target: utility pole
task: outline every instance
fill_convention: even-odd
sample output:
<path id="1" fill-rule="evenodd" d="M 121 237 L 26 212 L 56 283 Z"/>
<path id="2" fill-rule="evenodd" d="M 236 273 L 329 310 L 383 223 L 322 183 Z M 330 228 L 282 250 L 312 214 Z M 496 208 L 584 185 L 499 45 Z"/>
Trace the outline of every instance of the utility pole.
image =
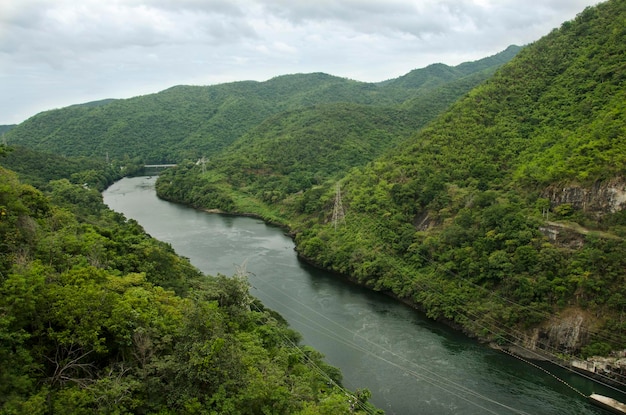
<path id="1" fill-rule="evenodd" d="M 337 183 L 336 187 L 335 202 L 334 200 L 333 213 L 332 220 L 334 228 L 336 229 L 340 223 L 345 224 L 345 213 L 342 204 L 341 192 L 340 183 Z"/>

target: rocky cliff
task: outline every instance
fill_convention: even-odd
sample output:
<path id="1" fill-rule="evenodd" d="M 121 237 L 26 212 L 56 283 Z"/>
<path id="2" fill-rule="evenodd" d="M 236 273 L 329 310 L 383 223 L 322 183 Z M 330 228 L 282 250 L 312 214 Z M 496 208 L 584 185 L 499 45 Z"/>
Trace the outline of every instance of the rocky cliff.
<path id="1" fill-rule="evenodd" d="M 519 340 L 519 346 L 539 354 L 543 351 L 553 354 L 556 352 L 570 354 L 578 354 L 581 348 L 588 343 L 590 334 L 596 327 L 598 320 L 591 314 L 581 309 L 573 308 L 568 309 L 557 315 L 543 325 L 532 330 Z"/>
<path id="2" fill-rule="evenodd" d="M 572 208 L 596 215 L 596 217 L 600 217 L 606 214 L 618 212 L 626 208 L 626 180 L 622 177 L 616 177 L 611 179 L 603 181 L 598 181 L 589 186 L 584 186 L 577 183 L 556 184 L 548 187 L 542 192 L 542 196 L 550 200 L 552 208 L 567 204 L 571 205 Z"/>

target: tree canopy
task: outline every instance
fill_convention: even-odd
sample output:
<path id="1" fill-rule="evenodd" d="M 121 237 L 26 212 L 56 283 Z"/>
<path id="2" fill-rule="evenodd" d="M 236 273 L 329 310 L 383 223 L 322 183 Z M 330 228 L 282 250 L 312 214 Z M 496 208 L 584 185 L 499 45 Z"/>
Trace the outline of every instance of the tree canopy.
<path id="1" fill-rule="evenodd" d="M 121 100 L 106 100 L 43 112 L 34 116 L 7 132 L 5 138 L 9 144 L 67 156 L 90 156 L 103 159 L 108 155 L 115 160 L 139 158 L 148 163 L 180 162 L 186 159 L 196 160 L 204 156 L 210 158 L 228 149 L 233 142 L 267 119 L 277 114 L 323 104 L 348 103 L 375 106 L 397 105 L 443 85 L 454 85 L 442 101 L 448 104 L 469 90 L 471 86 L 484 79 L 517 51 L 518 47 L 511 47 L 501 53 L 469 65 L 463 64 L 456 67 L 440 66 L 441 71 L 447 73 L 445 77 L 436 71 L 426 68 L 409 73 L 399 80 L 377 84 L 360 82 L 321 73 L 282 75 L 264 82 L 243 81 L 209 86 L 176 86 L 157 93 Z"/>
<path id="2" fill-rule="evenodd" d="M 547 338 L 542 345 L 546 350 L 586 355 L 593 350 L 622 349 L 626 344 L 622 315 L 626 311 L 623 257 L 625 229 L 623 205 L 615 205 L 625 190 L 625 125 L 625 7 L 623 1 L 610 1 L 581 12 L 577 17 L 529 46 L 425 126 L 409 113 L 427 102 L 416 97 L 386 111 L 378 108 L 362 120 L 347 106 L 332 109 L 341 120 L 307 111 L 272 118 L 233 145 L 233 151 L 204 166 L 190 164 L 162 176 L 157 187 L 160 196 L 206 208 L 255 213 L 290 226 L 300 254 L 313 263 L 340 273 L 374 289 L 389 292 L 425 310 L 430 317 L 448 320 L 471 334 L 489 340 L 523 342 L 537 329 L 546 330 L 560 314 L 577 313 L 586 315 L 585 334 L 575 346 Z M 389 86 L 436 84 L 455 71 L 434 64 L 416 77 L 389 81 Z M 391 145 L 369 160 L 367 153 L 382 129 Z M 339 226 L 332 221 L 339 182 L 345 219 Z M 355 163 L 341 161 L 349 151 L 351 133 L 362 141 L 354 141 L 362 156 Z M 322 142 L 340 132 L 332 141 L 339 150 L 326 156 Z M 445 93 L 450 84 L 440 84 L 422 95 Z M 410 123 L 397 121 L 408 115 Z"/>
<path id="3" fill-rule="evenodd" d="M 20 181 L 15 173 L 0 166 L 0 358 L 0 412 L 4 414 L 102 413 L 121 414 L 218 414 L 349 414 L 355 401 L 358 412 L 372 413 L 377 411 L 366 402 L 368 394 L 346 391 L 341 385 L 341 372 L 325 363 L 319 352 L 299 344 L 299 335 L 288 328 L 283 319 L 249 295 L 246 276 L 204 276 L 185 259 L 177 256 L 169 245 L 150 238 L 137 223 L 105 208 L 99 190 L 58 177 L 46 183 L 44 192 Z M 45 170 L 34 182 L 41 182 L 52 171 Z"/>

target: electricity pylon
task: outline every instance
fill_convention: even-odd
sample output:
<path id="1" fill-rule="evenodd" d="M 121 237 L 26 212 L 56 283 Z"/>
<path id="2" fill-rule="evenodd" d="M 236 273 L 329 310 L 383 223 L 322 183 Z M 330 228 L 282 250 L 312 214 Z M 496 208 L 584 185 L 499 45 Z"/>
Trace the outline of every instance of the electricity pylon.
<path id="1" fill-rule="evenodd" d="M 341 184 L 337 183 L 336 187 L 335 202 L 334 200 L 333 213 L 332 220 L 334 228 L 336 229 L 340 223 L 345 225 L 345 213 L 342 205 L 341 190 L 340 185 Z"/>

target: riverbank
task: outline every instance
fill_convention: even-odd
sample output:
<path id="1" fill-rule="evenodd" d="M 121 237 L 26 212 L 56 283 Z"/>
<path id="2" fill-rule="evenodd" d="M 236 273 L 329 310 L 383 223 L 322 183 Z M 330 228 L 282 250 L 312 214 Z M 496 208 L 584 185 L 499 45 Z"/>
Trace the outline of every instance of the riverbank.
<path id="1" fill-rule="evenodd" d="M 462 325 L 450 318 L 439 315 L 433 320 L 446 325 L 468 337 L 486 345 L 493 344 L 523 358 L 538 361 L 551 361 L 568 368 L 582 370 L 571 360 L 563 357 L 547 350 L 542 347 L 542 341 L 547 342 L 546 347 L 554 350 L 561 344 L 575 344 L 580 342 L 580 338 L 571 338 L 573 332 L 582 336 L 581 321 L 581 316 L 566 316 L 561 320 L 555 318 L 550 322 L 524 330 L 516 329 L 516 334 L 509 334 L 502 332 L 497 335 L 480 330 L 481 324 L 469 325 Z M 421 313 L 428 315 L 428 307 L 409 298 L 400 295 L 390 290 L 376 290 L 373 286 L 363 283 L 351 275 L 338 272 L 303 254 L 298 245 L 296 236 L 300 230 L 290 227 L 285 220 L 276 219 L 280 216 L 269 212 L 271 210 L 269 206 L 260 207 L 258 202 L 246 204 L 266 212 L 263 214 L 248 212 L 229 212 L 219 209 L 201 209 L 202 211 L 215 214 L 223 214 L 232 216 L 249 217 L 261 220 L 269 225 L 278 227 L 294 241 L 296 252 L 300 260 L 316 268 L 332 274 L 344 281 L 376 292 L 380 292 L 393 299 L 404 304 Z M 473 325 L 479 329 L 472 329 Z M 561 356 L 567 356 L 566 352 Z"/>
<path id="2" fill-rule="evenodd" d="M 292 328 L 302 334 L 302 343 L 311 346 L 325 355 L 328 363 L 340 368 L 344 376 L 343 384 L 351 390 L 365 386 L 372 392 L 372 403 L 385 410 L 388 415 L 414 414 L 418 408 L 421 415 L 435 415 L 464 413 L 473 415 L 484 414 L 487 407 L 493 413 L 503 413 L 501 402 L 525 412 L 539 415 L 561 413 L 598 414 L 585 400 L 574 399 L 557 384 L 553 384 L 541 373 L 536 373 L 517 360 L 493 350 L 461 333 L 425 317 L 422 313 L 385 293 L 378 292 L 312 266 L 297 258 L 292 233 L 288 235 L 284 227 L 269 226 L 260 220 L 234 215 L 207 214 L 203 211 L 164 201 L 156 197 L 153 189 L 140 182 L 133 193 L 128 187 L 133 184 L 125 181 L 124 187 L 106 198 L 121 206 L 126 217 L 135 219 L 154 237 L 168 243 L 181 255 L 190 259 L 201 271 L 210 275 L 233 275 L 234 265 L 245 263 L 249 272 L 250 292 L 266 306 L 283 316 Z"/>

